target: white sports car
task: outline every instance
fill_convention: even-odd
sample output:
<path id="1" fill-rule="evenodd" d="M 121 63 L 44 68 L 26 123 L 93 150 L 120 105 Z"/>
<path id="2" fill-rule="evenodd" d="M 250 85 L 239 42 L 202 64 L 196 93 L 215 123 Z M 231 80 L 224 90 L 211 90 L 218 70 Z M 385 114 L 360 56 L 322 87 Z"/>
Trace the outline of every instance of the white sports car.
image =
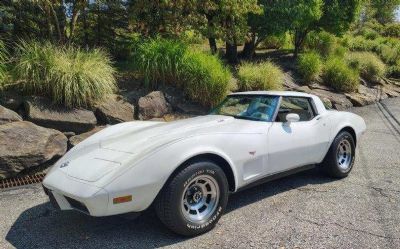
<path id="1" fill-rule="evenodd" d="M 231 94 L 208 115 L 172 122 L 135 121 L 111 126 L 90 137 L 72 149 L 54 165 L 43 181 L 43 186 L 52 203 L 62 210 L 74 209 L 92 216 L 104 216 L 143 211 L 154 204 L 157 213 L 162 222 L 176 233 L 190 236 L 206 232 L 214 227 L 225 210 L 229 193 L 269 180 L 320 165 L 333 177 L 346 177 L 353 167 L 356 145 L 367 126 L 362 118 L 352 113 L 327 110 L 322 102 L 317 96 L 295 92 L 258 91 Z"/>

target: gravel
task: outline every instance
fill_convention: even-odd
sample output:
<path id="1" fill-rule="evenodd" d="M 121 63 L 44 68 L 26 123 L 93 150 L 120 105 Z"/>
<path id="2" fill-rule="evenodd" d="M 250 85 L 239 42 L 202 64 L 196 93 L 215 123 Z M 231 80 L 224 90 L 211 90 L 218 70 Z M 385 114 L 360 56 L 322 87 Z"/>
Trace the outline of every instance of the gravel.
<path id="1" fill-rule="evenodd" d="M 351 110 L 364 117 L 368 127 L 366 133 L 359 143 L 355 166 L 349 177 L 341 180 L 335 180 L 325 177 L 316 169 L 271 182 L 231 195 L 227 212 L 221 219 L 215 229 L 208 233 L 194 238 L 186 238 L 173 234 L 162 225 L 151 210 L 144 213 L 135 220 L 119 217 L 92 218 L 76 212 L 62 212 L 52 209 L 40 185 L 33 185 L 0 191 L 0 248 L 150 248 L 159 247 L 182 248 L 400 248 L 400 125 L 393 117 L 400 121 L 400 98 L 386 100 L 381 103 Z M 392 118 L 385 108 L 391 111 Z"/>

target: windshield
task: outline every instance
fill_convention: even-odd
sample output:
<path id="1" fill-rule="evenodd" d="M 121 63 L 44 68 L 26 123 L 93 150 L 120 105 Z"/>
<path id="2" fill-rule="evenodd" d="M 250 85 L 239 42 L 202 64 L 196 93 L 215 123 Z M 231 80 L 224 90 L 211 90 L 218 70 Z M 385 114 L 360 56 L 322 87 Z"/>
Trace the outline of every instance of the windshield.
<path id="1" fill-rule="evenodd" d="M 210 114 L 215 115 L 221 115 L 232 116 L 236 118 L 246 119 L 250 120 L 263 121 L 271 122 L 277 106 L 279 98 L 278 96 L 242 95 L 231 95 L 226 98 L 222 103 L 213 110 Z"/>

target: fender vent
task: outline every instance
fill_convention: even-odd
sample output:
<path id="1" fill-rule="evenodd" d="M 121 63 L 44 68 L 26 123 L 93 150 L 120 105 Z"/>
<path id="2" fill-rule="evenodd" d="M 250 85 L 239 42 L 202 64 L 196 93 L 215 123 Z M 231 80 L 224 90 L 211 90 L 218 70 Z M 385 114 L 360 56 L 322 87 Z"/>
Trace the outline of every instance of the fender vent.
<path id="1" fill-rule="evenodd" d="M 45 174 L 43 173 L 39 173 L 37 174 L 28 176 L 12 178 L 8 179 L 0 180 L 0 189 L 4 189 L 21 186 L 37 183 L 41 183 L 43 180 L 45 176 Z"/>

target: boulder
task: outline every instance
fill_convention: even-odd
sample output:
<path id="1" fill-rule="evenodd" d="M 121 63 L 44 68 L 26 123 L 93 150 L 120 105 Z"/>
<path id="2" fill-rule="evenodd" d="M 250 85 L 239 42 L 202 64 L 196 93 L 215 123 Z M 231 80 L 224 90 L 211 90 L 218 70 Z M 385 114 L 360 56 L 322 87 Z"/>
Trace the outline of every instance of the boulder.
<path id="1" fill-rule="evenodd" d="M 0 105 L 0 125 L 12 122 L 21 121 L 22 121 L 22 118 L 15 112 L 4 107 Z"/>
<path id="2" fill-rule="evenodd" d="M 124 100 L 122 96 L 116 95 L 110 95 L 105 101 L 100 104 L 96 106 L 95 114 L 99 123 L 106 124 L 115 124 L 123 122 L 126 122 L 134 120 L 134 106 Z"/>
<path id="3" fill-rule="evenodd" d="M 345 95 L 351 102 L 355 107 L 359 107 L 375 103 L 376 101 L 376 97 L 374 96 L 361 94 L 359 93 L 346 93 Z"/>
<path id="4" fill-rule="evenodd" d="M 318 89 L 314 89 L 310 92 L 320 97 L 321 99 L 326 101 L 329 100 L 334 108 L 338 110 L 345 110 L 354 106 L 353 105 L 352 103 L 344 94 L 332 92 L 326 90 Z"/>
<path id="5" fill-rule="evenodd" d="M 59 131 L 38 126 L 30 122 L 23 121 L 19 121 L 0 125 L 0 179 L 8 177 L 14 176 L 23 170 L 41 165 L 52 161 L 55 159 L 64 155 L 67 149 L 67 138 Z"/>
<path id="6" fill-rule="evenodd" d="M 23 105 L 24 99 L 18 92 L 14 91 L 4 91 L 0 96 L 0 105 L 1 105 L 16 112 L 18 112 L 19 108 Z"/>
<path id="7" fill-rule="evenodd" d="M 163 93 L 164 92 L 158 91 L 154 91 L 145 96 L 140 98 L 138 102 L 139 114 L 139 118 L 143 120 L 148 120 L 154 118 L 158 118 L 163 117 L 163 116 L 171 111 L 171 107 L 170 106 L 167 102 Z"/>
<path id="8" fill-rule="evenodd" d="M 106 127 L 104 126 L 99 126 L 97 127 L 96 127 L 90 131 L 77 135 L 73 136 L 69 138 L 69 147 L 71 148 L 75 146 L 79 143 L 81 142 L 92 135 L 100 131 Z"/>
<path id="9" fill-rule="evenodd" d="M 97 123 L 96 117 L 93 112 L 88 110 L 82 109 L 67 109 L 61 106 L 57 106 L 52 104 L 49 100 L 41 97 L 32 97 L 25 100 L 24 108 L 26 119 L 36 124 L 44 127 L 51 128 L 61 131 L 65 132 L 69 132 L 82 133 L 90 130 L 94 128 Z"/>

